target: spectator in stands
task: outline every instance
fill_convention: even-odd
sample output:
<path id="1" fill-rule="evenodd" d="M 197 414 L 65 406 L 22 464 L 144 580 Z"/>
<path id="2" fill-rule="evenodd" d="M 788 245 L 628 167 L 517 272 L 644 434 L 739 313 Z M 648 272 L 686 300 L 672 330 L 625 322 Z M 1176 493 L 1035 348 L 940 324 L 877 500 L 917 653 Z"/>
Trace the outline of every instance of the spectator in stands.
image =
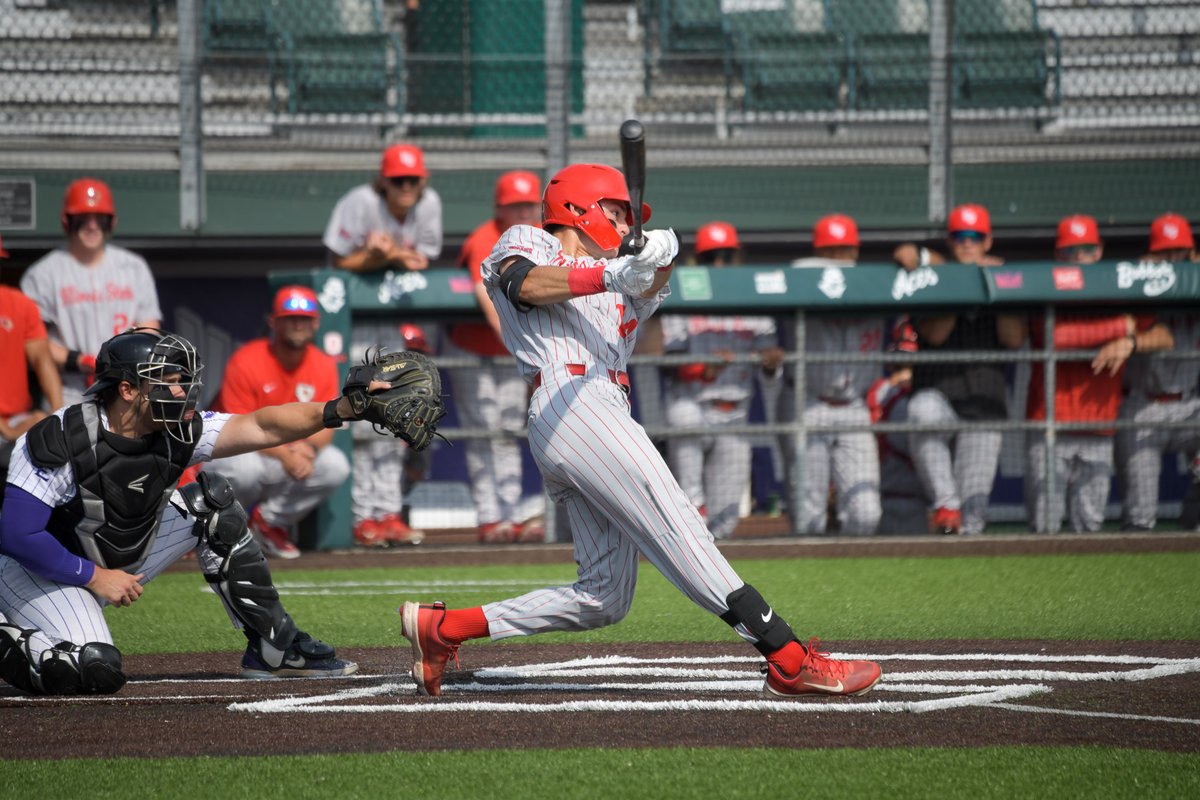
<path id="1" fill-rule="evenodd" d="M 268 323 L 271 335 L 247 343 L 232 354 L 226 367 L 215 409 L 232 414 L 250 413 L 264 407 L 337 396 L 341 390 L 335 360 L 313 344 L 319 324 L 319 306 L 314 290 L 303 286 L 285 286 L 276 293 Z M 332 446 L 333 429 L 325 429 L 309 437 L 274 447 L 211 461 L 203 468 L 224 475 L 232 484 L 238 501 L 250 512 L 249 528 L 267 555 L 289 560 L 301 556 L 293 540 L 295 525 L 322 502 L 349 476 L 349 463 L 339 448 Z"/>
<path id="2" fill-rule="evenodd" d="M 331 214 L 323 239 L 332 265 L 353 272 L 386 270 L 380 292 L 405 292 L 404 273 L 425 270 L 441 253 L 443 238 L 441 199 L 429 183 L 422 149 L 410 144 L 393 144 L 383 151 L 379 172 L 371 184 L 358 186 L 341 198 Z M 404 461 L 407 448 L 400 439 L 375 436 L 368 423 L 358 422 L 350 426 L 354 438 L 352 507 L 357 541 L 374 542 L 382 536 L 392 542 L 419 543 L 425 534 L 411 529 L 403 518 L 403 498 L 406 490 Z M 406 347 L 399 322 L 395 319 L 353 320 L 349 355 L 354 362 L 365 358 L 367 348 L 377 344 L 392 351 Z"/>
<path id="3" fill-rule="evenodd" d="M 747 424 L 757 374 L 761 379 L 778 380 L 781 374 L 782 355 L 774 319 L 764 316 L 709 316 L 666 315 L 662 324 L 665 353 L 720 357 L 721 363 L 690 363 L 670 370 L 667 382 L 666 418 L 671 428 L 702 427 L 712 433 L 670 438 L 668 445 L 668 462 L 674 475 L 717 539 L 731 538 L 741 518 L 740 505 L 750 481 L 751 447 L 745 435 L 720 433 L 721 428 Z M 739 262 L 737 231 L 726 222 L 711 222 L 698 229 L 695 259 L 699 264 L 718 268 Z M 756 353 L 762 358 L 758 370 L 748 363 L 733 363 L 733 358 Z"/>
<path id="4" fill-rule="evenodd" d="M 499 319 L 480 277 L 480 267 L 504 231 L 517 224 L 540 225 L 541 180 L 535 173 L 515 171 L 502 174 L 495 184 L 494 217 L 478 226 L 464 242 L 458 264 L 470 271 L 476 299 L 485 321 L 465 322 L 450 327 L 445 354 L 487 359 L 482 365 L 456 368 L 451 373 L 457 412 L 464 426 L 505 434 L 504 438 L 467 440 L 465 452 L 473 502 L 478 518 L 478 537 L 481 542 L 545 541 L 545 524 L 537 517 L 528 521 L 518 520 L 522 491 L 522 454 L 515 436 L 524 429 L 528 402 L 528 387 L 515 369 L 500 336 Z"/>
<path id="5" fill-rule="evenodd" d="M 1122 529 L 1143 532 L 1153 529 L 1157 521 L 1160 477 L 1163 453 L 1181 452 L 1189 464 L 1191 487 L 1185 499 L 1181 522 L 1185 527 L 1195 528 L 1200 513 L 1200 359 L 1152 359 L 1143 357 L 1140 338 L 1138 353 L 1131 358 L 1125 381 L 1126 394 L 1119 417 L 1137 424 L 1136 428 L 1119 430 L 1116 439 L 1118 470 L 1123 490 Z M 1177 214 L 1164 214 L 1154 220 L 1151 226 L 1148 254 L 1134 268 L 1147 280 L 1174 274 L 1173 264 L 1198 259 L 1194 239 L 1188 220 Z M 1200 315 L 1195 310 L 1179 309 L 1159 312 L 1157 317 L 1170 339 L 1164 348 L 1179 350 L 1200 350 Z M 1194 422 L 1186 429 L 1162 429 L 1161 423 Z"/>
<path id="6" fill-rule="evenodd" d="M 1006 421 L 1008 417 L 1005 366 L 1001 361 L 966 359 L 966 363 L 918 364 L 913 369 L 913 393 L 908 406 L 909 422 L 941 426 L 944 431 L 909 434 L 913 460 L 925 491 L 934 503 L 933 526 L 937 532 L 979 534 L 985 530 L 988 503 L 998 464 L 1002 440 L 1000 431 L 966 431 L 957 433 L 952 429 L 960 422 Z M 912 316 L 920 352 L 995 351 L 1020 348 L 1026 341 L 1028 324 L 1024 316 L 969 309 L 961 312 Z M 980 205 L 962 205 L 952 210 L 947 225 L 947 245 L 954 264 L 976 266 L 1004 263 L 989 253 L 992 237 L 989 212 Z M 911 243 L 898 246 L 894 257 L 903 268 L 912 270 L 943 262 L 939 257 Z"/>
<path id="7" fill-rule="evenodd" d="M 52 357 L 62 372 L 63 400 L 67 405 L 82 402 L 84 392 L 94 379 L 95 355 L 101 344 L 116 334 L 133 327 L 159 327 L 162 316 L 154 280 L 145 259 L 108 241 L 116 227 L 117 215 L 111 191 L 104 182 L 94 178 L 81 178 L 69 184 L 63 197 L 61 223 L 67 235 L 67 246 L 55 249 L 33 264 L 20 280 L 21 290 L 35 302 L 48 332 Z"/>
<path id="8" fill-rule="evenodd" d="M 53 410 L 62 406 L 62 386 L 58 369 L 52 358 L 47 332 L 35 304 L 16 289 L 0 284 L 0 376 L 4 376 L 0 383 L 0 482 L 2 482 L 15 441 L 34 424 L 46 416 L 46 411 L 36 407 L 30 391 L 28 377 L 30 370 L 36 375 L 46 408 Z M 0 260 L 10 256 L 0 240 Z"/>
<path id="9" fill-rule="evenodd" d="M 880 522 L 880 461 L 875 437 L 867 431 L 810 434 L 806 437 L 804 491 L 799 506 L 802 532 L 823 535 L 828 527 L 828 500 L 831 485 L 836 499 L 836 525 L 839 532 L 850 535 L 872 535 Z M 805 369 L 804 419 L 806 426 L 865 425 L 871 420 L 865 397 L 868 389 L 880 374 L 879 363 L 810 363 Z M 810 354 L 879 353 L 882 347 L 882 318 L 874 315 L 839 316 L 809 315 L 806 320 L 805 351 Z M 831 214 L 818 219 L 813 228 L 813 257 L 795 260 L 792 266 L 824 270 L 821 284 L 843 282 L 842 270 L 853 268 L 859 256 L 860 242 L 856 220 L 842 214 Z M 789 485 L 795 450 L 793 436 L 784 436 L 781 442 Z M 794 393 L 786 390 L 780 404 L 782 419 L 793 420 Z"/>
<path id="10" fill-rule="evenodd" d="M 1056 422 L 1110 423 L 1117 418 L 1122 376 L 1127 361 L 1134 352 L 1147 352 L 1169 346 L 1169 338 L 1151 315 L 1140 315 L 1086 312 L 1063 309 L 1056 314 L 1053 338 L 1054 350 L 1100 350 L 1092 360 L 1064 360 L 1056 362 L 1054 396 Z M 1054 452 L 1054 495 L 1047 493 L 1046 441 L 1044 431 L 1027 430 L 1026 443 L 1025 496 L 1029 529 L 1042 533 L 1058 533 L 1065 512 L 1073 532 L 1098 532 L 1103 524 L 1113 466 L 1113 428 L 1062 431 L 1056 433 Z M 1059 261 L 1074 260 L 1082 264 L 1098 261 L 1101 244 L 1095 219 L 1077 214 L 1060 221 L 1055 255 Z M 1032 421 L 1047 419 L 1044 364 L 1035 361 L 1032 366 L 1026 406 L 1027 418 Z M 1030 318 L 1030 338 L 1033 349 L 1045 348 L 1045 321 L 1040 314 Z"/>

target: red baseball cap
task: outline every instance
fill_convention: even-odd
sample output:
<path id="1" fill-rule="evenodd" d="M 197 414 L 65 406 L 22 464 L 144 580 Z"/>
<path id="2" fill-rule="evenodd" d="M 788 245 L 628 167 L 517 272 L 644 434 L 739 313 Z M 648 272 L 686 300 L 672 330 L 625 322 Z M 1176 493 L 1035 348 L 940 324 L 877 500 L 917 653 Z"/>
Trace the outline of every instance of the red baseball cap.
<path id="1" fill-rule="evenodd" d="M 1092 216 L 1077 214 L 1063 218 L 1058 225 L 1055 249 L 1060 249 L 1077 246 L 1100 245 L 1100 240 L 1097 222 Z"/>
<path id="2" fill-rule="evenodd" d="M 858 246 L 860 242 L 856 223 L 851 217 L 840 214 L 832 214 L 821 218 L 814 224 L 813 243 L 813 248 L 821 248 L 835 246 Z"/>
<path id="3" fill-rule="evenodd" d="M 534 172 L 522 171 L 513 171 L 502 174 L 498 179 L 495 186 L 495 206 L 503 206 L 520 203 L 531 203 L 540 204 L 542 195 L 540 178 Z"/>
<path id="4" fill-rule="evenodd" d="M 277 292 L 274 300 L 272 316 L 276 318 L 286 316 L 301 316 L 313 318 L 319 318 L 319 304 L 315 293 L 311 288 L 299 285 L 284 286 Z"/>
<path id="5" fill-rule="evenodd" d="M 719 221 L 714 221 L 701 226 L 696 233 L 695 253 L 699 254 L 713 250 L 728 249 L 735 249 L 740 247 L 737 231 L 730 223 Z"/>
<path id="6" fill-rule="evenodd" d="M 971 231 L 990 236 L 991 232 L 990 216 L 987 209 L 980 205 L 974 204 L 966 204 L 954 208 L 950 213 L 947 224 L 947 231 L 951 233 L 962 231 Z"/>
<path id="7" fill-rule="evenodd" d="M 428 177 L 424 163 L 423 150 L 413 145 L 397 144 L 389 147 L 384 151 L 381 161 L 380 173 L 384 177 Z"/>
<path id="8" fill-rule="evenodd" d="M 416 324 L 410 323 L 404 323 L 399 326 L 399 331 L 406 349 L 412 351 L 420 352 L 428 355 L 432 354 L 428 341 L 422 328 Z"/>
<path id="9" fill-rule="evenodd" d="M 1165 250 L 1191 249 L 1195 246 L 1191 228 L 1187 220 L 1181 215 L 1173 213 L 1168 213 L 1160 216 L 1152 222 L 1151 227 L 1149 251 L 1154 252 Z"/>

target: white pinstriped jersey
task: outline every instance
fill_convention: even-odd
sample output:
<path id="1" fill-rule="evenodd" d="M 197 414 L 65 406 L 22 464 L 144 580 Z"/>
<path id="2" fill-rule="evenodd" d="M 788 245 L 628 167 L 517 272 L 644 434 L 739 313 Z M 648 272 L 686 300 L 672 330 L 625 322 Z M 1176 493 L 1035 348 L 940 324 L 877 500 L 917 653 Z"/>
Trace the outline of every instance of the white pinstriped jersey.
<path id="1" fill-rule="evenodd" d="M 529 382 L 546 366 L 557 364 L 594 364 L 601 368 L 623 371 L 636 343 L 638 326 L 655 313 L 669 293 L 667 287 L 650 299 L 606 292 L 574 298 L 568 301 L 535 307 L 528 312 L 518 312 L 497 286 L 499 264 L 513 256 L 525 257 L 537 265 L 549 265 L 572 269 L 605 266 L 605 260 L 586 257 L 572 258 L 564 253 L 559 239 L 539 228 L 519 225 L 506 230 L 482 266 L 481 275 L 500 318 L 505 347 L 516 357 L 521 375 Z"/>
<path id="2" fill-rule="evenodd" d="M 721 350 L 743 355 L 778 345 L 775 320 L 769 317 L 757 316 L 706 316 L 666 315 L 663 319 L 664 350 L 668 353 L 685 353 L 695 355 L 712 355 Z M 701 401 L 721 401 L 740 402 L 749 399 L 753 392 L 754 364 L 740 363 L 726 366 L 711 383 L 688 382 L 681 386 L 689 395 Z"/>
<path id="3" fill-rule="evenodd" d="M 342 257 L 363 248 L 370 233 L 378 231 L 388 234 L 398 245 L 414 249 L 431 259 L 437 258 L 441 253 L 443 242 L 442 203 L 435 189 L 426 187 L 417 203 L 410 209 L 403 222 L 396 219 L 388 210 L 386 203 L 370 185 L 360 185 L 341 198 L 331 214 L 322 240 L 326 248 Z"/>
<path id="4" fill-rule="evenodd" d="M 31 462 L 26 445 L 26 436 L 22 435 L 17 441 L 11 457 L 7 482 L 23 490 L 52 508 L 66 504 L 78 492 L 72 466 L 69 462 L 61 467 L 52 470 L 40 468 Z M 216 441 L 225 424 L 233 415 L 205 410 L 201 415 L 203 426 L 189 465 L 211 460 Z M 101 406 L 100 413 L 100 424 L 107 425 L 107 415 Z M 58 409 L 55 413 L 61 420 L 69 406 Z M 174 440 L 168 439 L 170 445 L 175 446 Z"/>

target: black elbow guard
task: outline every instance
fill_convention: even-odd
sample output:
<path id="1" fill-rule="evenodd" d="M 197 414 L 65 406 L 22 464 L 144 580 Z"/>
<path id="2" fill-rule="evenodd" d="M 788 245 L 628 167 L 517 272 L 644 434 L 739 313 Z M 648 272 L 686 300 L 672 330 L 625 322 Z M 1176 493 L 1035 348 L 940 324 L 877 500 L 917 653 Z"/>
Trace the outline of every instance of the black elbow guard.
<path id="1" fill-rule="evenodd" d="M 520 296 L 522 285 L 529 273 L 537 264 L 528 259 L 517 255 L 498 277 L 497 285 L 516 310 L 526 314 L 534 307 L 521 301 Z"/>

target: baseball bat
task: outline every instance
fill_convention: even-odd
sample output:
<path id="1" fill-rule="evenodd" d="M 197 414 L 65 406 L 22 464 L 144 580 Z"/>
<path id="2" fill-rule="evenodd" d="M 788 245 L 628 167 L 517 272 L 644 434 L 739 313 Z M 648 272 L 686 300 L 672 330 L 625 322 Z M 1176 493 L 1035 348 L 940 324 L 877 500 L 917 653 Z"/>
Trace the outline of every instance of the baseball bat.
<path id="1" fill-rule="evenodd" d="M 643 231 L 642 206 L 645 184 L 645 138 L 643 125 L 637 120 L 631 119 L 624 122 L 620 129 L 620 145 L 623 170 L 630 200 L 633 223 L 631 233 L 630 248 L 635 255 L 646 246 Z"/>

